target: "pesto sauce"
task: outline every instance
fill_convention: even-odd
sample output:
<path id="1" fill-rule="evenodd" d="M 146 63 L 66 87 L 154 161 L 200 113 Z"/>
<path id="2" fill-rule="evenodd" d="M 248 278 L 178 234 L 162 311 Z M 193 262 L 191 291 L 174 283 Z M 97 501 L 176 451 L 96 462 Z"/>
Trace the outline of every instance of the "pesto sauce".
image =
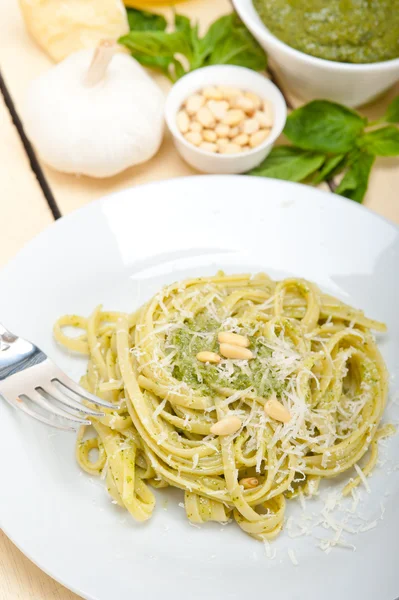
<path id="1" fill-rule="evenodd" d="M 370 63 L 388 60 L 399 57 L 399 0 L 253 0 L 255 8 L 268 29 L 278 38 L 290 46 L 307 54 L 328 60 L 352 63 Z"/>
<path id="2" fill-rule="evenodd" d="M 250 348 L 256 356 L 248 362 L 248 373 L 243 372 L 236 362 L 232 361 L 234 368 L 233 373 L 223 369 L 220 365 L 205 364 L 197 360 L 196 355 L 202 351 L 219 352 L 219 344 L 217 338 L 218 332 L 222 330 L 219 322 L 199 315 L 195 320 L 186 320 L 183 326 L 173 331 L 170 336 L 169 343 L 177 352 L 173 359 L 173 366 L 172 375 L 178 380 L 184 382 L 201 395 L 214 396 L 217 388 L 226 387 L 236 390 L 243 390 L 249 387 L 254 387 L 260 396 L 267 397 L 274 391 L 280 396 L 284 386 L 271 369 L 269 375 L 264 379 L 265 368 L 260 359 L 271 357 L 272 351 L 263 344 L 265 338 L 248 336 L 251 342 Z M 244 328 L 240 333 L 247 336 Z"/>

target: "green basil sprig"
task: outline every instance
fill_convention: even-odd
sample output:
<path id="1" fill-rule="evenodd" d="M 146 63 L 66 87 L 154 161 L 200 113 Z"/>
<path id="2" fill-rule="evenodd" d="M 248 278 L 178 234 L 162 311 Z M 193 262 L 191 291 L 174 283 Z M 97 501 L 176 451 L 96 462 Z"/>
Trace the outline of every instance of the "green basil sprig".
<path id="1" fill-rule="evenodd" d="M 129 25 L 130 30 L 141 31 L 165 31 L 167 26 L 167 22 L 164 16 L 153 13 L 146 11 L 130 8 L 126 8 Z"/>
<path id="2" fill-rule="evenodd" d="M 399 123 L 399 96 L 397 96 L 391 103 L 387 110 L 385 117 L 385 121 L 391 123 Z"/>
<path id="3" fill-rule="evenodd" d="M 399 122 L 399 96 L 392 101 L 383 117 L 377 121 L 370 122 L 355 111 L 339 104 L 323 100 L 315 100 L 295 110 L 289 115 L 284 131 L 287 138 L 292 142 L 293 146 L 276 146 L 260 165 L 251 171 L 251 175 L 271 177 L 299 182 L 310 183 L 314 185 L 338 175 L 343 177 L 334 192 L 361 203 L 367 190 L 370 173 L 376 156 L 399 156 L 399 129 L 394 124 Z"/>
<path id="4" fill-rule="evenodd" d="M 127 47 L 134 58 L 147 67 L 156 68 L 175 81 L 188 72 L 204 66 L 219 64 L 229 64 L 242 66 L 259 71 L 266 69 L 267 61 L 265 52 L 246 28 L 235 13 L 221 17 L 212 24 L 204 36 L 200 37 L 197 24 L 192 25 L 187 17 L 175 14 L 173 31 L 166 32 L 167 23 L 163 16 L 134 9 L 127 9 L 128 18 L 131 31 L 119 39 L 119 43 Z"/>

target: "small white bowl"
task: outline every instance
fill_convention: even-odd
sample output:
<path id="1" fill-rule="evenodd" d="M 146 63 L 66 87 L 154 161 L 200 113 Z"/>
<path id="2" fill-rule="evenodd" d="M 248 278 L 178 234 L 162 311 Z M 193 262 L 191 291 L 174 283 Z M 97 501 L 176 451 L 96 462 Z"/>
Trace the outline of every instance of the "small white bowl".
<path id="1" fill-rule="evenodd" d="M 201 68 L 188 74 L 175 83 L 167 97 L 165 107 L 165 116 L 168 127 L 173 136 L 175 145 L 182 158 L 189 164 L 200 171 L 208 173 L 228 174 L 243 173 L 248 171 L 261 163 L 271 150 L 274 143 L 284 128 L 287 112 L 285 101 L 279 89 L 266 77 L 246 68 L 228 65 L 218 65 Z M 185 100 L 191 95 L 210 85 L 220 85 L 233 86 L 243 90 L 256 93 L 260 98 L 269 100 L 273 107 L 274 113 L 274 123 L 269 136 L 262 144 L 251 150 L 232 155 L 211 153 L 198 148 L 187 141 L 177 127 L 177 114 Z"/>
<path id="2" fill-rule="evenodd" d="M 357 64 L 338 62 L 322 59 L 306 54 L 291 47 L 280 40 L 270 32 L 262 21 L 254 8 L 252 0 L 233 0 L 234 7 L 244 23 L 271 58 L 283 80 L 294 92 L 304 100 L 321 99 L 326 99 L 344 104 L 351 107 L 355 107 L 372 100 L 393 85 L 399 78 L 399 58 L 381 62 L 364 64 Z"/>

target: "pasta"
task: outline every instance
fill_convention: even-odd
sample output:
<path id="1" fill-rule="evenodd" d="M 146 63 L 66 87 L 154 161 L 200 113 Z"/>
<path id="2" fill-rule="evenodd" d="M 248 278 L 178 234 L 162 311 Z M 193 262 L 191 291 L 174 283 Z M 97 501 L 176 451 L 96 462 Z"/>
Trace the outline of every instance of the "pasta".
<path id="1" fill-rule="evenodd" d="M 88 319 L 69 315 L 60 318 L 54 326 L 55 339 L 68 349 L 88 356 L 89 362 L 80 384 L 98 396 L 114 403 L 116 407 L 92 422 L 97 436 L 88 439 L 85 427 L 78 432 L 76 455 L 80 466 L 90 474 L 104 475 L 110 496 L 140 522 L 150 518 L 156 502 L 152 489 L 170 485 L 184 490 L 186 515 L 194 523 L 235 520 L 245 532 L 261 540 L 274 539 L 282 529 L 286 501 L 300 493 L 314 495 L 321 479 L 334 477 L 355 467 L 343 493 L 348 494 L 373 468 L 377 459 L 377 440 L 385 431 L 379 427 L 387 396 L 387 371 L 370 330 L 385 331 L 385 326 L 327 294 L 308 281 L 292 278 L 275 282 L 265 274 L 228 276 L 221 272 L 216 275 L 169 284 L 134 314 L 107 312 L 98 307 Z M 218 340 L 231 340 L 236 353 L 245 346 L 247 358 L 227 358 L 230 350 Z M 68 337 L 62 329 L 67 325 L 84 331 L 76 337 Z M 214 362 L 202 360 L 206 352 L 213 352 Z M 222 434 L 235 422 L 235 430 Z M 98 450 L 98 457 L 92 458 L 92 450 Z M 361 469 L 357 463 L 365 456 Z M 234 336 L 220 336 L 227 332 Z"/>

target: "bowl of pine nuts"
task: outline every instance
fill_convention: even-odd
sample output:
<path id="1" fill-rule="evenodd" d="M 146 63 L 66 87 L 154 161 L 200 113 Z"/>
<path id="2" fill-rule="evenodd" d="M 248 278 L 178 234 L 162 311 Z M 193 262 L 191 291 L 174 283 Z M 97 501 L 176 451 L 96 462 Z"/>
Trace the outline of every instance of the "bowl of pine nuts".
<path id="1" fill-rule="evenodd" d="M 287 112 L 285 101 L 279 89 L 265 76 L 246 68 L 229 65 L 218 65 L 201 68 L 186 75 L 174 84 L 166 99 L 165 110 L 166 123 L 174 139 L 175 146 L 184 160 L 199 171 L 218 174 L 244 173 L 261 163 L 271 150 L 275 141 L 281 133 L 285 124 Z"/>

